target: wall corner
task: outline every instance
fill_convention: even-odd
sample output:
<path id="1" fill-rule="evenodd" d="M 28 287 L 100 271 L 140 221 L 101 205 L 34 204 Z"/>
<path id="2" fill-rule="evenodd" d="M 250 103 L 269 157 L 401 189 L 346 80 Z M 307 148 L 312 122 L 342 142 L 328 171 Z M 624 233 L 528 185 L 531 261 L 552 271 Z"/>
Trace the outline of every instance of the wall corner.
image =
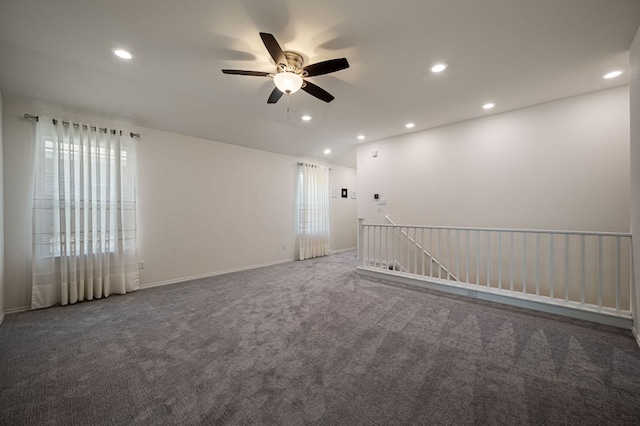
<path id="1" fill-rule="evenodd" d="M 632 235 L 633 267 L 633 286 L 632 309 L 634 320 L 634 333 L 637 340 L 638 338 L 637 330 L 640 330 L 640 321 L 638 317 L 638 307 L 640 307 L 640 273 L 636 272 L 640 270 L 640 149 L 640 28 L 639 28 L 631 45 L 629 56 L 631 74 L 630 79 L 630 180 L 631 202 L 630 227 Z"/>

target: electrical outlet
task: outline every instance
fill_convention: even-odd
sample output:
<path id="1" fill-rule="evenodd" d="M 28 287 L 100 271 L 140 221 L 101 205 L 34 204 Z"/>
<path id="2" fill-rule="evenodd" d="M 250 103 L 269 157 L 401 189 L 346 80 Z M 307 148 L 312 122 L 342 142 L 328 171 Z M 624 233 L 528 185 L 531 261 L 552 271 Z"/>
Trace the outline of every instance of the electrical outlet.
<path id="1" fill-rule="evenodd" d="M 283 244 L 282 246 L 282 250 L 285 251 L 287 250 L 287 244 Z"/>
<path id="2" fill-rule="evenodd" d="M 138 269 L 140 270 L 145 269 L 144 262 L 143 260 L 138 262 Z"/>

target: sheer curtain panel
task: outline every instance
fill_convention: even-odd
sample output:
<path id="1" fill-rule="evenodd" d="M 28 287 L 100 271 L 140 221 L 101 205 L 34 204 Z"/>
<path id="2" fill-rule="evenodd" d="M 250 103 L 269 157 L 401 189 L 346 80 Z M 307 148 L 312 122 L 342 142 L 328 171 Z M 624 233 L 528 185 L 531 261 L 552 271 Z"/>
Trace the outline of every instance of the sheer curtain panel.
<path id="1" fill-rule="evenodd" d="M 328 255 L 330 251 L 330 215 L 329 204 L 330 200 L 329 177 L 329 171 L 327 167 L 305 164 L 300 163 L 299 167 L 298 190 L 298 227 L 297 238 L 300 260 Z"/>
<path id="2" fill-rule="evenodd" d="M 113 293 L 123 294 L 138 289 L 136 233 L 135 144 L 130 136 L 121 136 L 120 131 L 99 128 L 81 124 L 68 124 L 40 116 L 36 126 L 35 155 L 35 178 L 33 208 L 32 310 L 59 304 L 64 305 L 108 296 Z"/>

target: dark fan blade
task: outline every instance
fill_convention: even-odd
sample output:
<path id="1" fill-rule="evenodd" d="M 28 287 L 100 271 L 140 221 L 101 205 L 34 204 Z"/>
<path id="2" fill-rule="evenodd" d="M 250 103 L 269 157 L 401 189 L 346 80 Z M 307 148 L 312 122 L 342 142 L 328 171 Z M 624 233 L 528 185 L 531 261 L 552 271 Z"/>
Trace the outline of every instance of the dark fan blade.
<path id="1" fill-rule="evenodd" d="M 271 104 L 276 103 L 277 103 L 280 98 L 282 97 L 283 93 L 284 92 L 280 91 L 276 86 L 273 91 L 271 93 L 268 99 L 267 103 Z"/>
<path id="2" fill-rule="evenodd" d="M 328 103 L 334 100 L 334 96 L 327 92 L 323 89 L 316 85 L 305 80 L 306 85 L 303 85 L 302 89 L 313 96 Z"/>
<path id="3" fill-rule="evenodd" d="M 243 75 L 250 76 L 254 76 L 265 77 L 269 76 L 269 73 L 267 72 L 252 71 L 236 70 L 223 69 L 222 72 L 225 74 Z"/>
<path id="4" fill-rule="evenodd" d="M 349 67 L 349 64 L 346 58 L 339 58 L 325 61 L 309 65 L 303 68 L 307 72 L 307 76 L 311 77 L 330 73 L 345 69 Z"/>
<path id="5" fill-rule="evenodd" d="M 261 31 L 260 36 L 265 46 L 277 65 L 281 63 L 287 65 L 289 64 L 280 46 L 273 35 L 268 33 L 262 33 Z"/>

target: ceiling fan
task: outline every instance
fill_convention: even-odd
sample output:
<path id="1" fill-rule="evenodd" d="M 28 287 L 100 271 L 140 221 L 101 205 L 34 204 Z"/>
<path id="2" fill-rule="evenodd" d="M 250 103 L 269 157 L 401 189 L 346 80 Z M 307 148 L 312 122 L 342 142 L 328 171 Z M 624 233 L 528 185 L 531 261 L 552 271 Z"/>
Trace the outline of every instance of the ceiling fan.
<path id="1" fill-rule="evenodd" d="M 269 53 L 277 65 L 277 70 L 273 73 L 266 72 L 223 69 L 223 74 L 230 74 L 273 78 L 276 86 L 269 96 L 267 103 L 276 103 L 284 93 L 291 94 L 301 89 L 313 96 L 326 102 L 330 102 L 335 98 L 329 92 L 304 79 L 338 71 L 350 67 L 346 58 L 333 59 L 304 66 L 302 55 L 291 51 L 283 51 L 273 35 L 261 32 L 260 36 Z"/>

